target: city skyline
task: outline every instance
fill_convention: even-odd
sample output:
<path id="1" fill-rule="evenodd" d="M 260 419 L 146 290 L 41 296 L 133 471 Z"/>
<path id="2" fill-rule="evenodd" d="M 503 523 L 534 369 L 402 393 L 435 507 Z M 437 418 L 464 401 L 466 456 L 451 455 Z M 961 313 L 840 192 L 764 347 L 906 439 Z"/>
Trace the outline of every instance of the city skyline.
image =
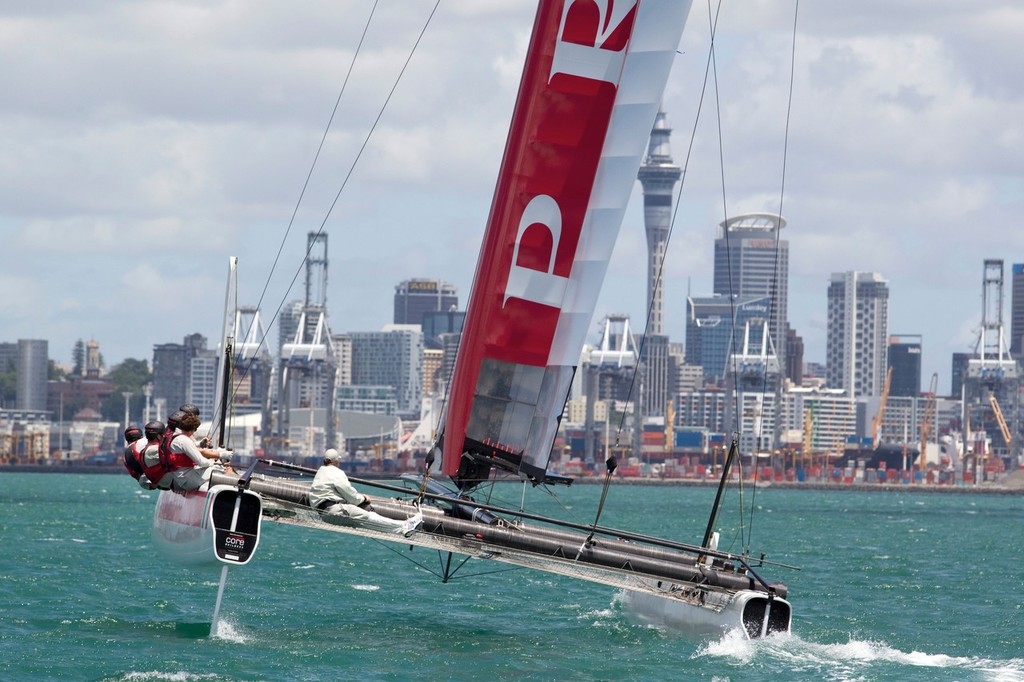
<path id="1" fill-rule="evenodd" d="M 0 170 L 0 232 L 5 238 L 0 324 L 6 340 L 46 338 L 51 358 L 68 364 L 75 340 L 99 340 L 109 367 L 128 357 L 150 358 L 153 346 L 195 333 L 219 336 L 228 256 L 240 256 L 240 303 L 257 304 L 371 4 L 358 2 L 342 14 L 333 3 L 310 3 L 299 10 L 251 5 L 240 15 L 228 4 L 210 4 L 199 22 L 188 10 L 141 2 L 132 6 L 44 7 L 0 12 L 0 23 L 12 37 L 0 49 L 14 68 L 0 75 L 7 95 L 0 109 L 7 163 Z M 665 263 L 665 332 L 676 342 L 684 338 L 686 294 L 711 292 L 714 228 L 728 216 L 755 211 L 778 212 L 786 219 L 790 254 L 789 322 L 804 339 L 806 360 L 824 362 L 827 280 L 834 271 L 878 272 L 890 282 L 890 330 L 922 335 L 922 374 L 940 373 L 940 391 L 949 389 L 951 353 L 971 351 L 981 316 L 982 260 L 1024 261 L 1024 236 L 1010 229 L 1022 202 L 1022 95 L 1015 76 L 1023 56 L 1014 48 L 1022 10 L 1010 2 L 935 3 L 924 8 L 826 2 L 800 8 L 785 193 L 780 192 L 793 8 L 723 8 L 717 34 L 726 188 L 723 193 L 713 97 L 706 97 L 692 154 L 687 155 L 706 61 L 706 7 L 694 6 L 664 101 L 678 165 L 689 164 Z M 420 276 L 444 278 L 467 297 L 534 10 L 525 3 L 450 3 L 438 11 L 333 214 L 325 214 L 430 8 L 411 3 L 379 10 L 261 308 L 268 322 L 279 304 L 301 298 L 301 287 L 284 293 L 301 262 L 306 232 L 323 224 L 333 237 L 329 303 L 334 331 L 379 329 L 389 321 L 394 283 Z M 643 332 L 646 252 L 640 187 L 637 183 L 594 320 L 609 312 L 626 312 Z"/>

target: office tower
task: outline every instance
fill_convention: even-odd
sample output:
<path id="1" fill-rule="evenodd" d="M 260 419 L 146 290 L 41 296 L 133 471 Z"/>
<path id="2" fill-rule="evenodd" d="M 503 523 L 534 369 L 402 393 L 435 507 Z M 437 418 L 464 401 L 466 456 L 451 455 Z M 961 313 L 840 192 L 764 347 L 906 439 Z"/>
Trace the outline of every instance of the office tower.
<path id="1" fill-rule="evenodd" d="M 430 312 L 445 312 L 458 309 L 458 300 L 456 288 L 452 284 L 436 279 L 410 279 L 402 282 L 395 287 L 393 323 L 402 325 L 409 324 L 422 325 L 424 314 Z"/>
<path id="2" fill-rule="evenodd" d="M 922 337 L 918 335 L 893 335 L 888 338 L 887 359 L 888 367 L 892 369 L 892 376 L 889 393 L 890 397 L 917 397 L 921 395 L 921 363 Z"/>
<path id="3" fill-rule="evenodd" d="M 388 325 L 380 332 L 350 332 L 352 360 L 352 385 L 367 386 L 389 386 L 395 389 L 398 408 L 403 413 L 419 415 L 422 390 L 423 337 L 418 325 Z"/>
<path id="4" fill-rule="evenodd" d="M 206 350 L 207 340 L 205 336 L 197 333 L 184 337 L 182 344 L 155 344 L 153 350 L 153 400 L 162 400 L 171 413 L 188 399 L 189 386 L 193 359 Z"/>
<path id="5" fill-rule="evenodd" d="M 1009 351 L 1012 357 L 1019 359 L 1024 349 L 1024 264 L 1012 264 L 1010 339 Z"/>
<path id="6" fill-rule="evenodd" d="M 844 389 L 849 397 L 876 396 L 881 394 L 886 374 L 887 322 L 889 292 L 887 282 L 880 274 L 850 271 L 845 273 L 833 273 L 828 288 L 827 336 L 826 347 L 826 379 L 829 387 Z"/>
<path id="7" fill-rule="evenodd" d="M 750 213 L 732 217 L 720 224 L 714 246 L 713 293 L 723 296 L 739 298 L 768 297 L 771 306 L 768 312 L 770 323 L 769 329 L 772 345 L 779 356 L 785 352 L 787 320 L 788 280 L 788 241 L 781 239 L 781 231 L 787 223 L 781 216 L 768 213 Z M 785 367 L 785 358 L 780 356 L 780 363 Z"/>
<path id="8" fill-rule="evenodd" d="M 16 398 L 16 407 L 21 410 L 35 410 L 42 411 L 47 409 L 47 383 L 49 371 L 48 341 L 33 339 L 19 339 L 17 343 L 18 353 L 17 359 Z"/>
<path id="9" fill-rule="evenodd" d="M 716 295 L 705 297 L 688 296 L 687 301 L 687 321 L 685 345 L 686 363 L 702 366 L 705 382 L 722 387 L 724 383 L 729 355 L 738 352 L 742 345 L 744 331 L 749 323 L 756 323 L 767 318 L 771 300 L 766 296 L 742 298 L 732 301 L 727 296 Z"/>

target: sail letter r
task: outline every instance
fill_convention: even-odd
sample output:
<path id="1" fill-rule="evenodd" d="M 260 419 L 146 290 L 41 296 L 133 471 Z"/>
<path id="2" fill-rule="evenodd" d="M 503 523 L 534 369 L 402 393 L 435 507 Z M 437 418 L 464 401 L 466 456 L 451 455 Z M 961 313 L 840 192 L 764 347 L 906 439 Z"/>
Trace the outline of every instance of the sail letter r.
<path id="1" fill-rule="evenodd" d="M 517 298 L 557 308 L 561 306 L 568 278 L 552 274 L 561 233 L 562 222 L 560 209 L 552 196 L 540 195 L 533 198 L 525 208 L 519 222 L 510 271 L 503 301 L 503 308 L 510 298 Z M 518 262 L 521 241 L 527 229 L 534 225 L 541 225 L 547 228 L 552 237 L 551 250 L 546 271 L 520 266 Z"/>
<path id="2" fill-rule="evenodd" d="M 626 53 L 626 47 L 636 12 L 637 0 L 616 3 L 615 0 L 566 0 L 556 41 L 549 80 L 559 73 L 616 84 L 619 80 Z"/>

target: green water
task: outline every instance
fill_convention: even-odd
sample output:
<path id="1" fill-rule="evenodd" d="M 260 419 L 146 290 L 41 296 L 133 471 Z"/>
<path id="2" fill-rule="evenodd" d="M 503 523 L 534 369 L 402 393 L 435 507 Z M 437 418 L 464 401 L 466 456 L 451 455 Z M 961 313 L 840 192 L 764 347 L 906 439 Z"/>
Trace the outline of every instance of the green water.
<path id="1" fill-rule="evenodd" d="M 752 643 L 729 636 L 700 644 L 629 622 L 610 589 L 554 576 L 474 561 L 446 585 L 387 546 L 366 540 L 265 523 L 260 548 L 250 565 L 230 569 L 219 637 L 207 638 L 220 569 L 185 570 L 153 555 L 149 529 L 155 498 L 122 476 L 0 473 L 0 680 L 298 680 L 517 679 L 614 680 L 1024 680 L 1024 497 L 763 489 L 743 495 L 748 513 L 737 513 L 738 493 L 731 492 L 722 516 L 723 548 L 738 550 L 752 531 L 752 549 L 803 570 L 769 570 L 770 579 L 787 581 L 794 610 L 793 635 Z M 714 491 L 709 488 L 612 487 L 601 523 L 685 541 L 699 540 Z M 558 501 L 532 488 L 525 494 L 527 508 L 585 523 L 592 521 L 601 492 L 597 485 L 558 489 Z M 437 554 L 417 549 L 411 557 L 436 570 Z M 509 485 L 500 491 L 516 507 L 520 502 L 521 488 Z"/>

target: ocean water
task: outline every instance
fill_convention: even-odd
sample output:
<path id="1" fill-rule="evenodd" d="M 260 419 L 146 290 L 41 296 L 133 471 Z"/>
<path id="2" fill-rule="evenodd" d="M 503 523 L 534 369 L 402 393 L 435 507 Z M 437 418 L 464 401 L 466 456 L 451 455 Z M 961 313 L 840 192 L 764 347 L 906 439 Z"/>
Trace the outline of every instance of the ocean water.
<path id="1" fill-rule="evenodd" d="M 793 634 L 751 643 L 729 635 L 701 643 L 630 622 L 610 588 L 473 560 L 445 585 L 425 569 L 438 570 L 438 555 L 421 549 L 409 553 L 369 540 L 265 523 L 260 546 L 251 564 L 229 570 L 218 637 L 207 637 L 221 569 L 185 569 L 154 555 L 149 532 L 155 497 L 121 475 L 5 474 L 0 475 L 0 680 L 558 680 L 1024 680 L 1024 496 L 1009 496 L 761 489 L 742 493 L 747 512 L 738 513 L 739 492 L 731 490 L 723 510 L 723 548 L 741 549 L 740 533 L 754 537 L 750 548 L 802 570 L 770 569 L 765 574 L 788 583 L 794 610 Z M 687 541 L 699 541 L 714 492 L 711 488 L 640 487 L 615 484 L 600 523 Z M 508 503 L 586 523 L 593 521 L 601 490 L 586 484 L 558 490 L 557 500 L 541 490 L 508 485 L 496 491 Z"/>

